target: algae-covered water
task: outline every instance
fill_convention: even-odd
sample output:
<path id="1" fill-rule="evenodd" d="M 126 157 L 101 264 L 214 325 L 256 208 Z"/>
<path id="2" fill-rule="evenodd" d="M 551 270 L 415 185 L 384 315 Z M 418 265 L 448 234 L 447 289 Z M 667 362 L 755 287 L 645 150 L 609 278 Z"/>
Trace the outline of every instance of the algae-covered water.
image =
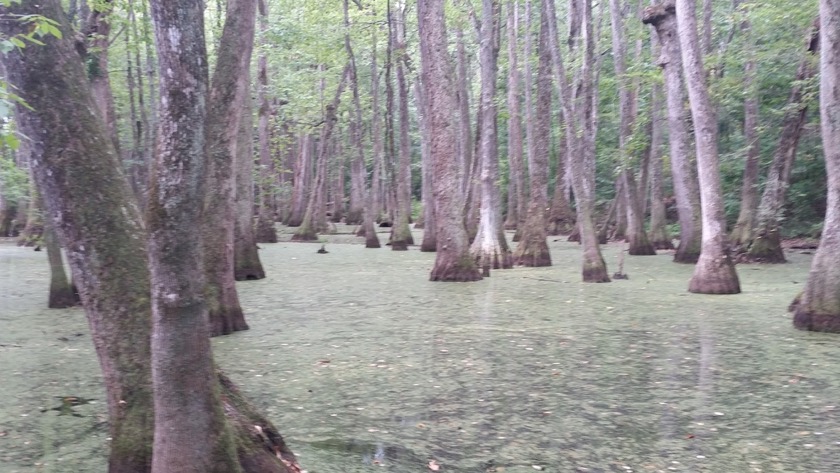
<path id="1" fill-rule="evenodd" d="M 552 268 L 500 270 L 481 282 L 460 284 L 427 282 L 434 254 L 365 249 L 362 245 L 327 243 L 328 255 L 316 254 L 317 245 L 290 243 L 264 245 L 261 254 L 268 278 L 238 285 L 251 330 L 214 340 L 215 358 L 277 425 L 309 473 L 388 471 L 404 473 L 430 471 L 429 461 L 449 472 L 795 472 L 840 472 L 840 337 L 794 331 L 785 308 L 804 284 L 811 256 L 790 252 L 790 265 L 738 267 L 744 294 L 729 296 L 699 296 L 685 292 L 692 267 L 670 263 L 671 255 L 626 258 L 625 269 L 631 279 L 602 285 L 580 284 L 578 245 L 552 240 Z M 0 364 L 3 368 L 0 403 L 0 472 L 105 472 L 107 433 L 102 401 L 72 408 L 80 417 L 41 410 L 59 406 L 61 395 L 104 399 L 94 355 L 82 310 L 46 310 L 47 266 L 44 254 L 0 243 Z M 621 244 L 610 244 L 604 250 L 612 273 Z M 333 241 L 354 241 L 346 234 Z"/>

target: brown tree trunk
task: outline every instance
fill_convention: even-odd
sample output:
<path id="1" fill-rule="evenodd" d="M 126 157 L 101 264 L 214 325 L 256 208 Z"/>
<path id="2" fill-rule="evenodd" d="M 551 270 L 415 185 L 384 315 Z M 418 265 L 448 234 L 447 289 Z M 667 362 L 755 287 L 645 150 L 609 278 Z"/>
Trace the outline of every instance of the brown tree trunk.
<path id="1" fill-rule="evenodd" d="M 637 185 L 634 169 L 630 169 L 628 143 L 632 138 L 635 117 L 634 108 L 635 97 L 627 74 L 626 65 L 627 55 L 624 20 L 618 0 L 610 0 L 613 60 L 618 81 L 620 121 L 619 130 L 619 152 L 622 169 L 620 177 L 623 183 L 626 204 L 627 226 L 628 251 L 629 255 L 655 255 L 656 251 L 648 238 L 645 228 L 643 205 L 644 190 L 640 191 Z M 643 181 L 642 189 L 647 185 Z"/>
<path id="2" fill-rule="evenodd" d="M 674 249 L 672 239 L 667 229 L 666 212 L 663 189 L 663 167 L 664 167 L 662 150 L 664 119 L 663 115 L 662 86 L 654 83 L 651 93 L 651 108 L 652 120 L 651 127 L 650 160 L 649 164 L 652 169 L 651 176 L 650 236 L 651 242 L 656 249 L 667 250 Z M 654 57 L 658 56 L 658 41 L 655 37 L 651 39 L 656 45 L 654 49 Z"/>
<path id="3" fill-rule="evenodd" d="M 744 138 L 747 148 L 742 184 L 740 209 L 738 218 L 730 236 L 731 243 L 736 246 L 748 244 L 752 239 L 752 232 L 755 224 L 756 208 L 758 201 L 758 183 L 760 159 L 760 147 L 758 129 L 759 101 L 756 83 L 756 67 L 755 54 L 753 50 L 749 21 L 743 21 L 742 30 L 746 36 L 747 48 L 747 59 L 744 66 L 744 87 L 746 95 L 744 102 Z"/>
<path id="4" fill-rule="evenodd" d="M 327 163 L 329 147 L 337 119 L 337 111 L 340 104 L 340 100 L 347 83 L 350 69 L 349 63 L 344 69 L 339 83 L 332 101 L 325 109 L 324 122 L 319 140 L 318 155 L 316 162 L 316 173 L 311 193 L 302 222 L 292 237 L 292 241 L 317 241 L 317 232 L 325 230 L 326 218 L 324 208 L 327 173 Z"/>
<path id="5" fill-rule="evenodd" d="M 508 152 L 509 172 L 507 214 L 505 222 L 505 229 L 517 229 L 520 221 L 526 213 L 524 192 L 523 137 L 522 133 L 520 93 L 521 85 L 521 74 L 518 63 L 519 10 L 518 1 L 508 3 L 507 10 L 508 68 L 507 88 L 508 124 Z"/>
<path id="6" fill-rule="evenodd" d="M 695 0 L 676 0 L 676 13 L 678 24 L 678 34 L 682 52 L 684 73 L 690 102 L 695 135 L 695 141 L 701 198 L 702 234 L 701 254 L 689 285 L 689 292 L 705 294 L 731 294 L 740 293 L 740 286 L 734 263 L 729 254 L 724 215 L 719 170 L 719 162 L 717 146 L 717 130 L 718 126 L 715 111 L 706 87 L 706 76 L 703 66 L 697 30 Z"/>
<path id="7" fill-rule="evenodd" d="M 567 128 L 566 137 L 569 153 L 573 187 L 575 196 L 578 228 L 583 249 L 582 274 L 584 282 L 600 283 L 610 281 L 605 262 L 600 250 L 598 236 L 593 219 L 595 198 L 595 140 L 597 121 L 594 98 L 596 83 L 593 65 L 598 66 L 594 57 L 595 39 L 590 0 L 583 0 L 576 4 L 574 11 L 580 12 L 580 24 L 583 43 L 579 85 L 573 89 L 568 81 L 560 49 L 556 23 L 555 5 L 553 0 L 547 0 L 542 4 L 550 31 L 548 37 L 551 54 L 551 64 L 563 115 Z"/>
<path id="8" fill-rule="evenodd" d="M 568 161 L 570 157 L 568 151 L 568 141 L 565 136 L 566 128 L 561 126 L 560 136 L 558 142 L 555 186 L 548 216 L 548 235 L 567 235 L 571 233 L 575 227 L 575 221 L 574 212 L 567 197 L 567 187 L 568 181 L 566 171 L 568 167 Z"/>
<path id="9" fill-rule="evenodd" d="M 271 107 L 268 95 L 268 70 L 266 53 L 262 50 L 258 59 L 258 98 L 259 102 L 258 121 L 259 165 L 257 188 L 257 217 L 255 235 L 257 243 L 276 243 L 278 239 L 272 209 L 272 185 L 273 177 L 271 172 L 273 168 L 271 155 L 270 130 Z M 268 33 L 268 5 L 266 0 L 259 0 L 259 24 L 262 41 L 266 41 L 265 37 Z"/>
<path id="10" fill-rule="evenodd" d="M 254 214 L 255 202 L 254 179 L 253 119 L 252 100 L 248 92 L 245 97 L 237 143 L 236 178 L 235 222 L 234 235 L 234 277 L 237 281 L 265 279 L 265 272 L 260 260 L 254 228 Z"/>
<path id="11" fill-rule="evenodd" d="M 835 0 L 820 0 L 820 104 L 821 128 L 828 182 L 828 207 L 821 240 L 812 264 L 804 294 L 795 311 L 794 326 L 806 330 L 840 333 L 840 248 L 840 6 Z"/>
<path id="12" fill-rule="evenodd" d="M 430 154 L 431 132 L 429 128 L 429 112 L 421 82 L 419 80 L 415 82 L 415 94 L 418 111 L 418 118 L 421 140 L 422 191 L 424 229 L 423 238 L 421 242 L 420 251 L 425 252 L 435 252 L 437 248 L 436 227 L 436 217 L 435 202 L 433 192 L 433 174 L 432 163 Z"/>
<path id="13" fill-rule="evenodd" d="M 696 174 L 691 161 L 690 139 L 686 126 L 682 72 L 682 60 L 681 49 L 677 33 L 677 25 L 674 0 L 665 1 L 647 8 L 643 14 L 643 23 L 654 25 L 661 47 L 661 54 L 656 61 L 662 69 L 665 82 L 671 164 L 673 183 L 679 218 L 680 233 L 678 247 L 674 257 L 676 263 L 696 263 L 700 255 L 701 243 L 700 208 L 699 192 Z"/>
<path id="14" fill-rule="evenodd" d="M 501 197 L 498 185 L 499 177 L 496 95 L 497 79 L 497 64 L 499 48 L 499 26 L 500 6 L 497 0 L 483 0 L 480 34 L 480 49 L 479 54 L 481 85 L 480 101 L 481 113 L 481 127 L 479 152 L 480 178 L 480 218 L 477 233 L 470 250 L 485 277 L 490 275 L 490 269 L 507 269 L 512 267 L 511 253 L 506 241 L 501 213 Z"/>
<path id="15" fill-rule="evenodd" d="M 400 12 L 394 35 L 394 44 L 396 64 L 399 130 L 399 145 L 396 175 L 396 201 L 395 216 L 392 230 L 391 249 L 395 251 L 407 250 L 408 245 L 414 245 L 414 240 L 409 226 L 411 215 L 411 171 L 411 143 L 409 135 L 409 90 L 406 75 L 406 65 L 408 58 L 406 49 L 405 28 L 405 8 L 397 7 Z"/>
<path id="16" fill-rule="evenodd" d="M 757 211 L 752 236 L 747 253 L 747 260 L 767 263 L 782 263 L 786 262 L 781 244 L 780 228 L 783 217 L 783 210 L 792 168 L 795 160 L 798 143 L 807 117 L 807 103 L 804 99 L 803 83 L 814 76 L 815 72 L 810 55 L 817 52 L 813 49 L 809 49 L 799 66 L 785 109 L 778 146 L 769 170 L 764 189 Z M 811 48 L 813 38 L 818 35 L 818 31 L 809 31 L 806 44 Z"/>
<path id="17" fill-rule="evenodd" d="M 248 329 L 235 287 L 234 270 L 234 231 L 236 192 L 237 147 L 245 95 L 249 93 L 248 74 L 254 39 L 256 2 L 244 0 L 230 0 L 227 4 L 224 27 L 217 51 L 217 59 L 210 89 L 206 127 L 208 161 L 206 176 L 205 211 L 202 228 L 204 243 L 204 261 L 207 280 L 207 295 L 212 337 Z"/>
<path id="18" fill-rule="evenodd" d="M 470 98 L 468 86 L 469 81 L 468 74 L 468 61 L 463 31 L 460 26 L 455 29 L 456 42 L 457 94 L 458 118 L 458 135 L 459 152 L 458 156 L 460 168 L 461 190 L 465 197 L 468 192 L 472 170 L 474 144 L 471 127 Z"/>
<path id="19" fill-rule="evenodd" d="M 310 190 L 312 178 L 312 162 L 313 140 L 310 133 L 306 132 L 300 134 L 297 141 L 298 149 L 297 157 L 294 167 L 293 187 L 291 201 L 291 207 L 289 215 L 285 222 L 289 227 L 298 227 L 302 224 L 308 200 L 308 193 Z"/>
<path id="20" fill-rule="evenodd" d="M 114 101 L 110 82 L 109 61 L 109 55 L 111 20 L 110 16 L 113 10 L 112 0 L 104 0 L 93 5 L 86 20 L 84 33 L 88 41 L 87 48 L 87 69 L 90 86 L 96 106 L 107 128 L 109 138 L 111 139 L 119 156 L 120 153 L 119 138 Z"/>
<path id="21" fill-rule="evenodd" d="M 482 278 L 469 252 L 469 245 L 462 214 L 464 207 L 457 159 L 456 138 L 451 113 L 455 109 L 456 99 L 453 93 L 451 70 L 449 60 L 443 0 L 429 0 L 417 3 L 420 40 L 421 64 L 421 79 L 429 113 L 429 128 L 431 132 L 430 152 L 434 174 L 433 183 L 437 217 L 436 234 L 438 241 L 435 264 L 430 276 L 431 281 L 474 281 Z"/>
<path id="22" fill-rule="evenodd" d="M 551 113 L 551 53 L 549 47 L 548 15 L 544 7 L 541 11 L 537 80 L 537 91 L 535 116 L 540 118 L 533 126 L 533 135 L 529 136 L 528 171 L 530 187 L 530 195 L 526 218 L 523 224 L 521 237 L 513 256 L 515 264 L 534 267 L 551 266 L 551 260 L 547 240 L 545 212 L 548 206 L 548 184 Z"/>

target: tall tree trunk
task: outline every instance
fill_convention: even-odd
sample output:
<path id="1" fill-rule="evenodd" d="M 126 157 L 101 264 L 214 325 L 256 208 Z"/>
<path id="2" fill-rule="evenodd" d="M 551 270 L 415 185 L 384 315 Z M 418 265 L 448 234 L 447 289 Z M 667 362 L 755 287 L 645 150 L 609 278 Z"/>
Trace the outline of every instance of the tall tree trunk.
<path id="1" fill-rule="evenodd" d="M 504 228 L 511 229 L 517 229 L 520 221 L 525 216 L 524 175 L 523 135 L 522 133 L 520 92 L 521 86 L 521 74 L 518 63 L 519 9 L 518 0 L 507 4 L 508 76 L 507 81 L 508 131 L 508 151 L 509 173 L 507 215 Z"/>
<path id="2" fill-rule="evenodd" d="M 295 161 L 290 213 L 285 222 L 289 227 L 298 227 L 302 224 L 308 200 L 308 191 L 310 190 L 312 178 L 312 160 L 313 142 L 310 132 L 302 132 L 297 140 L 298 153 Z"/>
<path id="3" fill-rule="evenodd" d="M 738 218 L 730 236 L 731 243 L 736 246 L 747 244 L 752 240 L 758 200 L 758 183 L 760 159 L 760 148 L 758 128 L 759 103 L 758 90 L 756 83 L 756 61 L 749 21 L 745 20 L 741 26 L 746 38 L 747 58 L 744 67 L 744 87 L 746 95 L 744 102 L 744 138 L 747 148 L 742 184 L 740 208 Z"/>
<path id="4" fill-rule="evenodd" d="M 489 276 L 491 267 L 495 269 L 507 269 L 512 267 L 512 257 L 505 237 L 503 222 L 501 216 L 501 196 L 498 184 L 499 176 L 496 93 L 498 68 L 497 64 L 499 48 L 499 26 L 500 6 L 498 0 L 483 0 L 479 55 L 481 84 L 480 105 L 481 128 L 479 154 L 479 163 L 481 167 L 480 182 L 480 219 L 477 233 L 470 250 L 483 272 L 483 276 Z"/>
<path id="5" fill-rule="evenodd" d="M 460 166 L 461 188 L 462 193 L 466 196 L 470 185 L 474 147 L 471 124 L 468 66 L 468 61 L 463 30 L 459 25 L 455 30 L 456 41 L 457 93 L 457 100 L 459 123 L 458 134 L 459 152 L 458 157 Z"/>
<path id="6" fill-rule="evenodd" d="M 394 251 L 407 250 L 407 245 L 414 245 L 414 240 L 409 226 L 411 215 L 411 144 L 409 134 L 409 89 L 406 74 L 406 64 L 408 60 L 405 32 L 405 7 L 398 7 L 399 15 L 394 35 L 394 44 L 396 64 L 398 106 L 399 114 L 399 145 L 396 178 L 396 198 L 395 218 L 393 224 L 391 246 Z"/>
<path id="7" fill-rule="evenodd" d="M 88 40 L 87 49 L 87 67 L 90 86 L 97 108 L 107 128 L 109 138 L 111 139 L 119 156 L 120 153 L 119 138 L 114 101 L 110 80 L 109 63 L 109 53 L 111 22 L 110 16 L 113 10 L 113 0 L 105 0 L 95 4 L 90 10 L 86 21 L 84 34 Z"/>
<path id="8" fill-rule="evenodd" d="M 632 138 L 635 117 L 634 108 L 635 97 L 626 71 L 627 50 L 626 45 L 624 20 L 618 0 L 610 0 L 613 60 L 618 81 L 620 118 L 619 133 L 619 152 L 622 169 L 620 177 L 622 181 L 626 200 L 627 224 L 628 254 L 633 255 L 655 255 L 656 251 L 648 238 L 645 228 L 644 215 L 642 203 L 644 196 L 644 190 L 640 191 L 637 185 L 634 169 L 630 169 L 628 143 Z M 642 183 L 643 189 L 647 183 Z"/>
<path id="9" fill-rule="evenodd" d="M 210 333 L 201 241 L 195 238 L 194 230 L 202 224 L 201 204 L 205 187 L 202 182 L 205 163 L 205 136 L 203 126 L 207 115 L 208 71 L 204 42 L 203 3 L 198 0 L 167 5 L 152 3 L 160 68 L 168 73 L 161 75 L 161 121 L 155 169 L 150 195 L 148 214 L 152 307 L 152 379 L 154 391 L 155 428 L 152 473 L 164 473 L 176 471 L 240 472 L 233 435 L 224 419 L 218 390 L 215 385 L 215 372 L 209 337 Z"/>
<path id="10" fill-rule="evenodd" d="M 237 281 L 265 279 L 265 272 L 259 256 L 256 237 L 254 229 L 254 213 L 255 203 L 254 180 L 253 119 L 252 101 L 250 93 L 246 93 L 241 113 L 237 147 L 236 172 L 235 170 L 236 188 L 234 242 L 234 277 Z"/>
<path id="11" fill-rule="evenodd" d="M 651 91 L 651 106 L 652 124 L 650 150 L 650 165 L 652 169 L 651 176 L 650 236 L 651 242 L 656 249 L 669 250 L 674 248 L 672 239 L 667 228 L 666 211 L 664 202 L 663 179 L 664 156 L 662 152 L 664 119 L 663 115 L 662 86 L 658 84 L 654 84 Z M 651 41 L 655 42 L 654 57 L 658 56 L 658 39 L 652 36 Z"/>
<path id="12" fill-rule="evenodd" d="M 248 329 L 235 287 L 234 270 L 234 231 L 236 192 L 237 148 L 243 106 L 246 94 L 250 93 L 248 80 L 251 55 L 253 48 L 256 11 L 256 3 L 248 0 L 228 0 L 224 27 L 217 51 L 217 58 L 211 84 L 205 130 L 207 138 L 207 191 L 205 195 L 205 211 L 202 228 L 204 243 L 204 261 L 207 280 L 207 294 L 212 337 Z"/>
<path id="13" fill-rule="evenodd" d="M 271 107 L 268 94 L 268 73 L 267 56 L 265 51 L 261 51 L 258 59 L 257 82 L 259 106 L 258 117 L 259 170 L 256 174 L 257 178 L 257 200 L 256 242 L 261 243 L 276 243 L 278 239 L 272 209 L 272 167 L 270 132 Z M 261 41 L 265 43 L 268 32 L 268 20 L 269 8 L 266 0 L 259 0 L 259 24 Z"/>
<path id="14" fill-rule="evenodd" d="M 568 178 L 567 174 L 568 162 L 570 158 L 568 150 L 568 141 L 565 135 L 566 131 L 565 127 L 561 126 L 557 155 L 555 186 L 548 216 L 548 235 L 568 235 L 575 229 L 575 221 L 574 212 L 568 199 L 566 190 L 568 183 Z"/>
<path id="15" fill-rule="evenodd" d="M 677 33 L 677 25 L 674 0 L 665 1 L 647 8 L 643 16 L 643 23 L 654 25 L 661 47 L 661 54 L 657 59 L 657 63 L 663 70 L 666 94 L 671 165 L 674 191 L 678 211 L 680 232 L 678 247 L 674 257 L 676 263 L 696 263 L 699 257 L 701 248 L 700 201 L 696 173 L 691 161 L 690 139 L 686 125 L 682 72 L 682 60 L 681 49 Z"/>
<path id="16" fill-rule="evenodd" d="M 433 170 L 430 152 L 431 134 L 427 101 L 420 80 L 415 82 L 415 94 L 418 111 L 418 117 L 421 140 L 422 191 L 424 231 L 420 248 L 421 252 L 435 252 L 437 248 L 436 227 L 436 213 L 433 186 Z"/>
<path id="17" fill-rule="evenodd" d="M 318 155 L 316 162 L 316 174 L 304 216 L 300 225 L 292 237 L 292 241 L 317 241 L 317 232 L 325 230 L 326 219 L 324 208 L 327 173 L 327 162 L 329 154 L 330 145 L 337 120 L 337 113 L 341 97 L 347 84 L 350 68 L 349 63 L 344 69 L 332 101 L 325 109 L 324 122 L 319 140 Z"/>
<path id="18" fill-rule="evenodd" d="M 689 285 L 689 292 L 707 294 L 729 294 L 740 293 L 740 285 L 734 264 L 729 254 L 724 215 L 719 170 L 719 162 L 717 146 L 717 130 L 718 126 L 715 111 L 706 87 L 706 76 L 703 66 L 697 30 L 695 0 L 676 0 L 676 13 L 678 25 L 678 33 L 683 59 L 683 66 L 690 102 L 695 135 L 695 143 L 701 196 L 702 236 L 701 254 Z"/>
<path id="19" fill-rule="evenodd" d="M 795 80 L 791 89 L 782 123 L 782 128 L 777 148 L 767 176 L 765 188 L 758 206 L 754 229 L 747 253 L 747 258 L 752 261 L 767 263 L 785 263 L 785 258 L 781 243 L 780 229 L 791 171 L 795 160 L 798 143 L 807 117 L 807 104 L 804 100 L 803 83 L 814 76 L 816 72 L 813 68 L 811 54 L 816 53 L 815 43 L 818 32 L 812 29 L 808 35 L 806 43 L 809 49 L 799 66 Z"/>
<path id="20" fill-rule="evenodd" d="M 522 226 L 521 238 L 513 256 L 516 264 L 534 267 L 551 266 L 551 258 L 547 243 L 546 220 L 545 215 L 548 204 L 548 184 L 551 112 L 551 52 L 549 48 L 548 14 L 543 7 L 540 14 L 539 58 L 537 77 L 537 91 L 535 116 L 541 118 L 533 125 L 533 135 L 529 136 L 529 145 L 533 139 L 533 145 L 529 147 L 528 160 L 528 171 L 530 186 L 530 195 L 526 219 Z"/>
<path id="21" fill-rule="evenodd" d="M 583 43 L 581 60 L 580 81 L 575 92 L 568 82 L 559 44 L 554 0 L 545 0 L 543 6 L 548 21 L 551 62 L 555 85 L 561 98 L 561 108 L 564 120 L 567 125 L 566 137 L 570 158 L 570 167 L 576 203 L 577 219 L 581 242 L 583 249 L 582 276 L 584 282 L 600 283 L 610 281 L 605 262 L 601 253 L 594 221 L 595 183 L 595 138 L 597 127 L 597 115 L 595 111 L 595 91 L 596 83 L 593 65 L 597 65 L 594 55 L 595 37 L 590 0 L 580 0 L 575 7 L 575 11 L 580 12 L 580 24 Z"/>
<path id="22" fill-rule="evenodd" d="M 828 182 L 828 206 L 821 241 L 813 261 L 803 297 L 796 309 L 793 326 L 806 330 L 840 333 L 840 248 L 840 4 L 833 0 L 820 0 L 820 104 L 821 128 Z"/>
<path id="23" fill-rule="evenodd" d="M 464 207 L 457 159 L 456 138 L 451 114 L 456 105 L 447 48 L 447 37 L 444 10 L 444 0 L 430 0 L 417 3 L 421 59 L 421 78 L 429 113 L 429 128 L 431 132 L 430 152 L 434 174 L 433 180 L 436 212 L 436 234 L 438 241 L 435 264 L 430 276 L 431 281 L 473 281 L 481 279 L 481 275 L 469 253 L 469 244 L 462 214 Z"/>

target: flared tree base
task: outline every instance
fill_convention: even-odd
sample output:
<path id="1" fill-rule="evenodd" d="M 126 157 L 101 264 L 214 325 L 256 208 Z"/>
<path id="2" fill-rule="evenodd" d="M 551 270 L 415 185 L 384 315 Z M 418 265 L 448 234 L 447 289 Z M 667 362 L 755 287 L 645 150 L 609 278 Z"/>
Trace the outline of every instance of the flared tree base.
<path id="1" fill-rule="evenodd" d="M 655 250 L 671 250 L 675 249 L 675 248 L 671 239 L 664 239 L 660 240 L 652 240 L 651 243 Z"/>
<path id="2" fill-rule="evenodd" d="M 675 253 L 673 261 L 676 263 L 685 264 L 695 264 L 699 261 L 700 255 L 700 243 L 694 244 L 690 243 L 684 240 L 681 240 Z"/>
<path id="3" fill-rule="evenodd" d="M 420 252 L 436 252 L 437 248 L 437 244 L 435 238 L 427 238 L 425 234 L 420 246 Z"/>
<path id="4" fill-rule="evenodd" d="M 466 254 L 459 259 L 454 260 L 445 257 L 443 258 L 439 255 L 430 276 L 430 281 L 453 282 L 469 282 L 481 280 L 482 276 L 474 261 L 470 255 Z"/>
<path id="5" fill-rule="evenodd" d="M 514 264 L 516 265 L 530 267 L 544 267 L 552 265 L 551 258 L 547 243 L 543 242 L 542 245 L 537 244 L 521 251 L 518 248 L 514 258 Z"/>
<path id="6" fill-rule="evenodd" d="M 361 225 L 363 222 L 364 209 L 351 209 L 347 214 L 345 221 L 346 225 Z"/>
<path id="7" fill-rule="evenodd" d="M 270 220 L 260 219 L 257 223 L 255 230 L 255 239 L 257 243 L 278 243 L 278 237 L 277 232 L 273 224 Z"/>
<path id="8" fill-rule="evenodd" d="M 291 238 L 291 241 L 298 242 L 306 242 L 317 241 L 318 239 L 317 233 L 313 230 L 307 230 L 300 226 L 299 230 L 294 233 Z"/>
<path id="9" fill-rule="evenodd" d="M 215 311 L 211 310 L 209 316 L 211 331 L 211 337 L 226 335 L 239 331 L 244 331 L 249 329 L 244 317 L 244 314 L 240 307 L 236 309 L 231 309 Z"/>
<path id="10" fill-rule="evenodd" d="M 583 271 L 582 269 L 583 282 L 588 283 L 607 283 L 611 282 L 607 270 L 605 262 L 602 259 L 599 261 L 584 262 Z"/>
<path id="11" fill-rule="evenodd" d="M 782 248 L 780 239 L 777 232 L 767 232 L 754 239 L 744 257 L 745 261 L 750 262 L 770 264 L 781 264 L 787 262 Z"/>
<path id="12" fill-rule="evenodd" d="M 377 235 L 373 232 L 366 236 L 365 247 L 374 249 L 377 248 L 381 248 L 381 245 Z"/>
<path id="13" fill-rule="evenodd" d="M 650 241 L 645 238 L 643 241 L 632 239 L 628 247 L 628 254 L 635 256 L 649 256 L 656 255 L 656 251 L 653 245 Z"/>
<path id="14" fill-rule="evenodd" d="M 689 292 L 700 294 L 737 294 L 741 292 L 740 285 L 735 266 L 729 256 L 714 257 L 702 255 L 695 268 L 694 274 L 691 279 L 689 285 Z"/>
<path id="15" fill-rule="evenodd" d="M 819 332 L 840 333 L 840 314 L 822 314 L 813 312 L 807 309 L 807 304 L 798 304 L 794 313 L 793 325 L 798 329 L 803 330 Z"/>
<path id="16" fill-rule="evenodd" d="M 408 243 L 404 240 L 400 241 L 392 241 L 390 244 L 392 251 L 407 251 L 408 249 Z"/>
<path id="17" fill-rule="evenodd" d="M 576 242 L 580 243 L 581 241 L 581 237 L 580 230 L 579 226 L 575 226 L 575 227 L 572 231 L 572 233 L 568 236 L 567 241 L 572 242 Z"/>

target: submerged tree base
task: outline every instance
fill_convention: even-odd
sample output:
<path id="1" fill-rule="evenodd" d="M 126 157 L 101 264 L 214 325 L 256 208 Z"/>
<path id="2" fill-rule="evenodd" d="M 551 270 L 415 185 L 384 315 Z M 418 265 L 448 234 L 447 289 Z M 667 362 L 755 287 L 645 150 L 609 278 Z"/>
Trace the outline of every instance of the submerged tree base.
<path id="1" fill-rule="evenodd" d="M 430 281 L 453 282 L 469 282 L 482 280 L 482 276 L 472 257 L 467 254 L 458 259 L 439 255 L 430 276 Z"/>
<path id="2" fill-rule="evenodd" d="M 211 328 L 211 337 L 226 335 L 239 331 L 244 331 L 249 329 L 244 317 L 244 314 L 240 307 L 236 309 L 229 309 L 225 311 L 210 311 L 209 317 Z"/>
<path id="3" fill-rule="evenodd" d="M 840 333 L 840 314 L 826 314 L 816 313 L 807 309 L 807 304 L 799 303 L 796 308 L 794 314 L 793 324 L 797 329 L 817 332 Z"/>
<path id="4" fill-rule="evenodd" d="M 652 240 L 651 243 L 655 250 L 671 250 L 675 249 L 672 241 L 669 237 L 668 239 L 656 240 Z"/>
<path id="5" fill-rule="evenodd" d="M 244 268 L 236 268 L 234 272 L 234 277 L 236 281 L 259 280 L 265 278 L 265 273 L 263 269 L 260 264 L 260 267 Z"/>
<path id="6" fill-rule="evenodd" d="M 514 262 L 516 265 L 530 267 L 544 267 L 552 265 L 549 249 L 547 243 L 543 242 L 543 244 L 533 248 L 533 247 L 521 253 L 518 250 L 514 258 Z"/>
<path id="7" fill-rule="evenodd" d="M 257 243 L 278 243 L 278 237 L 277 232 L 272 221 L 267 219 L 259 219 L 255 229 L 255 238 Z"/>
<path id="8" fill-rule="evenodd" d="M 317 241 L 318 237 L 317 233 L 313 230 L 300 230 L 300 229 L 294 233 L 291 238 L 291 241 L 300 242 L 304 242 Z"/>
<path id="9" fill-rule="evenodd" d="M 744 257 L 744 262 L 750 262 L 770 264 L 780 264 L 787 263 L 778 233 L 774 231 L 763 233 L 754 239 Z"/>
<path id="10" fill-rule="evenodd" d="M 729 256 L 725 255 L 717 258 L 702 255 L 697 264 L 694 274 L 689 284 L 689 292 L 700 294 L 737 294 L 741 292 L 739 280 L 734 264 Z"/>
<path id="11" fill-rule="evenodd" d="M 606 283 L 611 282 L 607 270 L 606 265 L 602 257 L 599 261 L 593 261 L 584 263 L 584 266 L 582 272 L 583 282 L 588 283 Z"/>

